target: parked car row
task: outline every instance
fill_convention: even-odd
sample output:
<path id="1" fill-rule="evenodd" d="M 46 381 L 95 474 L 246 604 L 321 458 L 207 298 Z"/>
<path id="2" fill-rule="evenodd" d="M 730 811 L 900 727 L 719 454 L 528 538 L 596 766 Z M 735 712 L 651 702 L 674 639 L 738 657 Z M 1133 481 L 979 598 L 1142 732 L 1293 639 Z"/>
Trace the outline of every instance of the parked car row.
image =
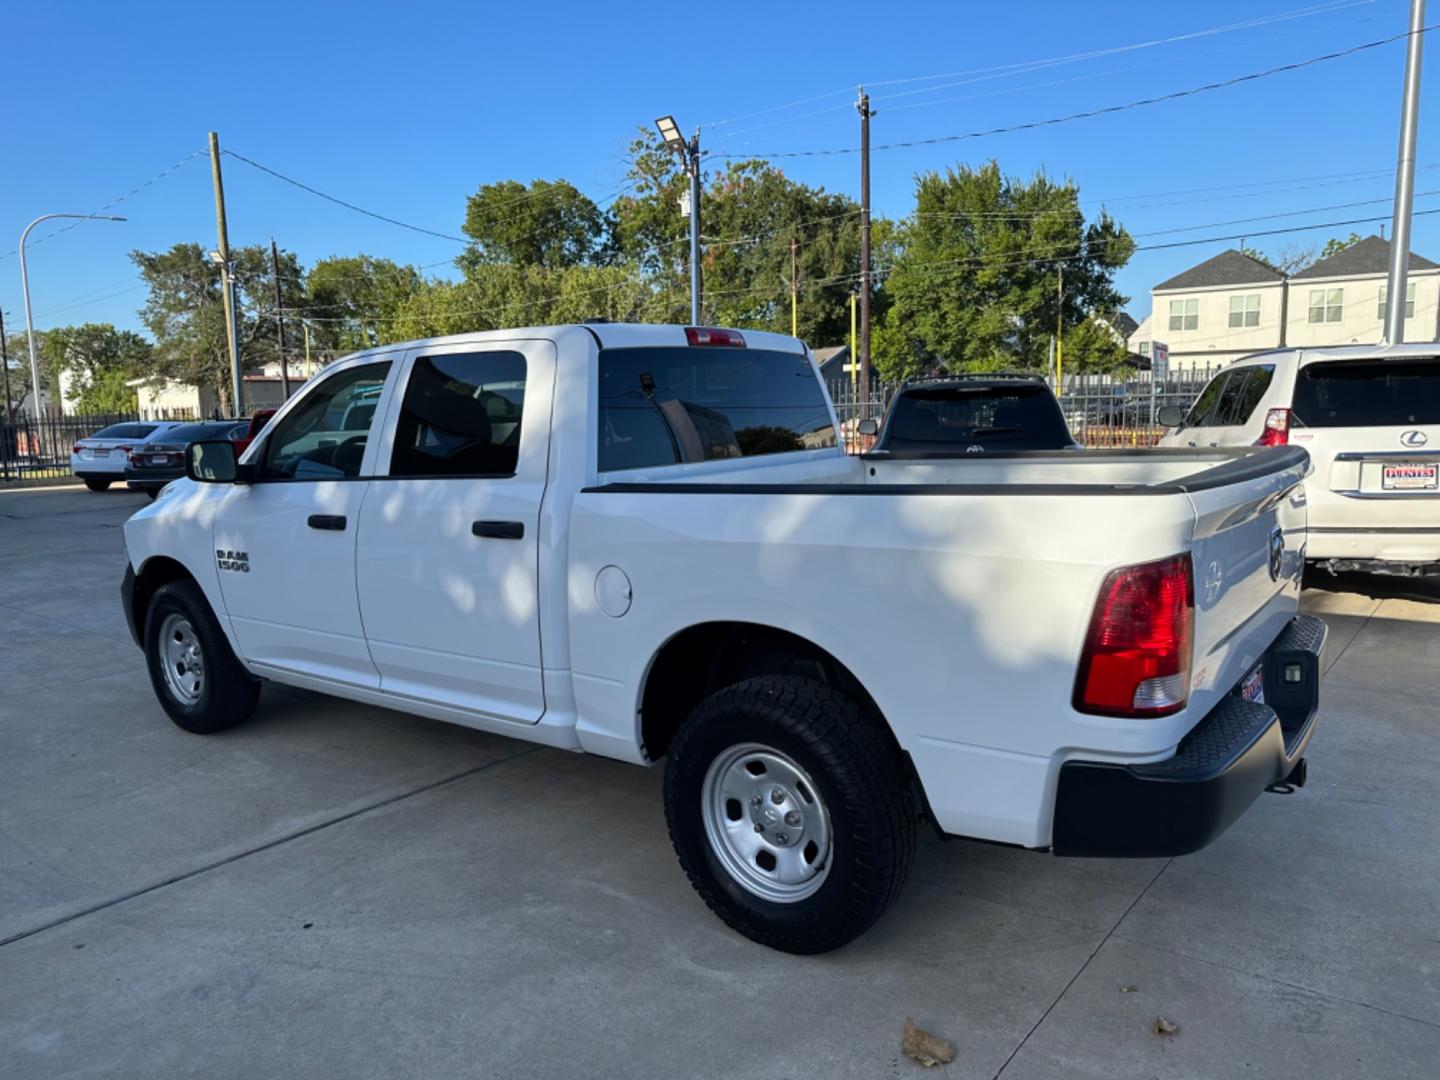
<path id="1" fill-rule="evenodd" d="M 272 408 L 258 411 L 250 418 L 193 422 L 179 421 L 138 421 L 113 424 L 74 444 L 71 453 L 71 471 L 90 491 L 102 492 L 122 479 L 131 490 L 142 491 L 153 499 L 167 484 L 185 475 L 185 451 L 192 443 L 223 438 L 236 444 L 237 452 L 242 452 L 275 412 Z"/>

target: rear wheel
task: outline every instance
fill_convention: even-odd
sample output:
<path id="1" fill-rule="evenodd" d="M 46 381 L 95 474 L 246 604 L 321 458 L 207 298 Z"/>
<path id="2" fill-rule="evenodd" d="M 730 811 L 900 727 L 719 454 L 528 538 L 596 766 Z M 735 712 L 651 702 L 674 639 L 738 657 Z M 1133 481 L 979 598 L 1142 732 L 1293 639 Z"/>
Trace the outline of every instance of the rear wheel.
<path id="1" fill-rule="evenodd" d="M 158 496 L 161 489 L 152 487 L 148 487 L 143 489 L 146 496 L 150 501 L 154 501 Z"/>
<path id="2" fill-rule="evenodd" d="M 103 492 L 108 490 L 112 482 L 110 480 L 98 478 L 85 478 L 84 481 L 86 488 L 93 492 Z"/>
<path id="3" fill-rule="evenodd" d="M 790 953 L 823 953 L 847 943 L 873 924 L 898 894 L 910 872 L 916 843 L 918 818 L 901 758 L 878 719 L 832 686 L 804 677 L 774 676 L 747 680 L 716 692 L 699 705 L 676 734 L 666 764 L 665 805 L 671 839 L 683 868 L 707 905 L 731 927 L 758 942 Z"/>
<path id="4" fill-rule="evenodd" d="M 247 718 L 256 706 L 260 686 L 235 657 L 214 614 L 199 587 L 191 581 L 175 581 L 160 587 L 150 602 L 145 625 L 145 651 L 152 685 L 162 706 L 178 726 L 191 733 L 208 734 L 228 728 Z"/>

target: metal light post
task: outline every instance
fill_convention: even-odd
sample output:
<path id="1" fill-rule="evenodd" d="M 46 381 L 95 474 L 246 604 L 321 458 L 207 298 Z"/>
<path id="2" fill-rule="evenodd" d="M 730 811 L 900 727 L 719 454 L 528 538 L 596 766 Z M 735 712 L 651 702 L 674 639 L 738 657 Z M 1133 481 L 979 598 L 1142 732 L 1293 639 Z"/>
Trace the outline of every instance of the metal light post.
<path id="1" fill-rule="evenodd" d="M 664 116 L 655 121 L 666 146 L 679 155 L 690 180 L 690 221 L 691 323 L 697 325 L 701 323 L 701 296 L 702 290 L 700 256 L 700 154 L 698 129 L 693 137 L 687 143 L 672 116 Z"/>
<path id="2" fill-rule="evenodd" d="M 22 292 L 25 315 L 32 384 L 33 401 L 32 414 L 37 423 L 42 419 L 41 398 L 42 390 L 38 374 L 38 365 L 28 284 L 28 272 L 26 258 L 26 245 L 30 231 L 42 221 L 60 218 L 125 222 L 126 218 L 119 216 L 67 213 L 51 213 L 35 218 L 22 233 L 19 245 L 19 260 L 22 282 Z"/>
<path id="3" fill-rule="evenodd" d="M 1411 0 L 1411 6 L 1393 212 L 1392 244 L 1388 272 L 1384 340 L 1392 345 L 1404 342 L 1404 325 L 1417 137 L 1425 0 Z"/>

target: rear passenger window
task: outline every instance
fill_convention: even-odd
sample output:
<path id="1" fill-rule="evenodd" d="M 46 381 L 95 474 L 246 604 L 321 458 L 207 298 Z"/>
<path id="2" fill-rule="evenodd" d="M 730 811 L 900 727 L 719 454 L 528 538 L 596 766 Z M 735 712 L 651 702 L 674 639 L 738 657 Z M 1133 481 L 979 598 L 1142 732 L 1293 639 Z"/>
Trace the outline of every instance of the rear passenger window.
<path id="1" fill-rule="evenodd" d="M 1268 390 L 1274 374 L 1273 365 L 1247 367 L 1244 385 L 1236 397 L 1236 411 L 1233 419 L 1226 422 L 1237 425 L 1242 425 L 1248 422 Z"/>
<path id="2" fill-rule="evenodd" d="M 1230 372 L 1224 372 L 1215 377 L 1205 388 L 1190 410 L 1185 422 L 1185 427 L 1201 427 L 1212 426 L 1216 424 L 1215 416 L 1217 408 L 1230 378 Z"/>
<path id="3" fill-rule="evenodd" d="M 405 391 L 395 436 L 389 472 L 392 477 L 466 476 L 509 477 L 516 472 L 526 377 L 526 359 L 518 352 L 500 351 L 424 357 L 415 360 Z"/>

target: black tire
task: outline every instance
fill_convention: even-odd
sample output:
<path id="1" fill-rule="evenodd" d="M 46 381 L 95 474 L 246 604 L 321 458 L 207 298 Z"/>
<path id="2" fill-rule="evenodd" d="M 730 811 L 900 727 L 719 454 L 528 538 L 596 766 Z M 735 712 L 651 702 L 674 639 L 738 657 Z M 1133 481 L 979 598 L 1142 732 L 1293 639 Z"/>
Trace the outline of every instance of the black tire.
<path id="1" fill-rule="evenodd" d="M 104 492 L 108 490 L 112 482 L 106 479 L 92 478 L 85 478 L 83 482 L 86 488 L 93 492 Z"/>
<path id="2" fill-rule="evenodd" d="M 148 487 L 143 489 L 146 496 L 151 502 L 158 498 L 158 495 L 161 489 L 152 487 Z"/>
<path id="3" fill-rule="evenodd" d="M 254 711 L 261 684 L 247 672 L 235 656 L 215 616 L 198 585 L 191 581 L 176 581 L 161 586 L 150 601 L 145 623 L 145 651 L 151 682 L 158 699 L 175 724 L 186 731 L 197 734 L 211 734 L 239 724 Z M 188 701 L 177 695 L 168 682 L 163 666 L 166 662 L 160 639 L 162 628 L 172 614 L 188 622 L 199 645 L 203 672 L 196 700 Z"/>
<path id="4" fill-rule="evenodd" d="M 752 678 L 720 690 L 701 702 L 676 733 L 666 763 L 664 798 L 669 834 L 683 869 L 706 904 L 733 929 L 763 945 L 795 954 L 817 954 L 841 947 L 868 929 L 898 895 L 913 865 L 920 817 L 901 756 L 878 718 L 839 691 L 816 680 L 788 675 Z M 705 777 L 712 763 L 744 743 L 757 743 L 786 755 L 810 776 L 827 811 L 830 830 L 829 869 L 817 890 L 804 898 L 780 903 L 760 897 L 727 870 L 707 836 L 702 808 Z"/>

